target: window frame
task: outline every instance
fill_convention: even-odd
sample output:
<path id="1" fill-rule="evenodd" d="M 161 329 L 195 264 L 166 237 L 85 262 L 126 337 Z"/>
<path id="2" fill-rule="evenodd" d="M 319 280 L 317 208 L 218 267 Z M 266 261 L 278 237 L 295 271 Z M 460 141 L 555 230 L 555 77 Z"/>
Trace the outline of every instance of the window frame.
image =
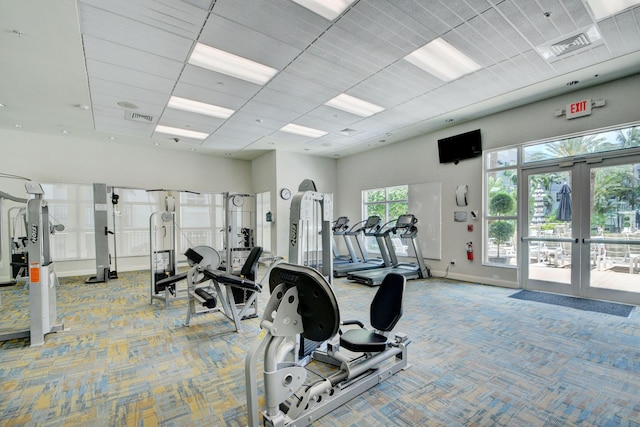
<path id="1" fill-rule="evenodd" d="M 362 220 L 366 220 L 370 214 L 369 213 L 368 206 L 373 205 L 384 204 L 385 208 L 384 217 L 381 216 L 383 225 L 390 221 L 390 205 L 395 204 L 406 204 L 406 209 L 404 213 L 408 213 L 409 209 L 409 184 L 403 184 L 386 187 L 382 187 L 364 190 L 361 191 L 362 201 Z M 373 237 L 368 236 L 364 238 L 367 252 L 377 254 L 381 254 L 377 243 Z M 390 192 L 400 188 L 404 188 L 406 192 L 406 199 L 390 199 Z M 381 191 L 382 189 L 384 192 L 384 199 L 368 202 L 368 192 Z M 407 253 L 398 252 L 398 255 L 406 257 Z"/>

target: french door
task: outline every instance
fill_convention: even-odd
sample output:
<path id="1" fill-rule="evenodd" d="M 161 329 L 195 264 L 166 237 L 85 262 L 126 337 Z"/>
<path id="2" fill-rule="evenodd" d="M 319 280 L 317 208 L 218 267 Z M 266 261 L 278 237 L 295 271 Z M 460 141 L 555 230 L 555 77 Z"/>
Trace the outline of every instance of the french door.
<path id="1" fill-rule="evenodd" d="M 522 196 L 519 201 L 521 244 L 519 264 L 521 287 L 525 289 L 538 290 L 576 296 L 635 304 L 640 304 L 640 156 L 628 157 L 594 158 L 585 161 L 565 162 L 560 165 L 523 169 L 519 192 Z"/>

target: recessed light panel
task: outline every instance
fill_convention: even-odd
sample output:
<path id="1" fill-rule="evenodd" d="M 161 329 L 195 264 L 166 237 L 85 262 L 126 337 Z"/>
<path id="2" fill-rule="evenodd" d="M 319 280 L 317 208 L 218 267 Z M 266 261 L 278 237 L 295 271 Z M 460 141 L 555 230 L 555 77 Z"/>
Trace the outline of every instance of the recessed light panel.
<path id="1" fill-rule="evenodd" d="M 473 60 L 441 38 L 437 38 L 429 43 L 406 56 L 404 59 L 442 80 L 446 82 L 452 81 L 465 75 L 478 70 L 482 67 Z"/>
<path id="2" fill-rule="evenodd" d="M 180 97 L 172 96 L 168 103 L 168 107 L 190 112 L 202 114 L 213 117 L 225 119 L 229 118 L 235 111 L 231 109 L 226 108 L 192 100 Z"/>
<path id="3" fill-rule="evenodd" d="M 349 95 L 343 93 L 325 103 L 325 105 L 363 117 L 367 117 L 385 110 L 385 108 Z"/>
<path id="4" fill-rule="evenodd" d="M 207 133 L 178 128 L 170 127 L 162 125 L 157 125 L 155 131 L 155 132 L 184 137 L 202 140 L 206 139 L 209 135 Z"/>
<path id="5" fill-rule="evenodd" d="M 355 1 L 353 0 L 292 0 L 296 3 L 329 20 L 333 20 L 337 17 L 350 5 Z"/>
<path id="6" fill-rule="evenodd" d="M 316 138 L 321 137 L 327 134 L 328 132 L 323 131 L 290 123 L 281 128 L 280 131 L 289 133 L 299 135 Z"/>
<path id="7" fill-rule="evenodd" d="M 586 2 L 589 6 L 596 20 L 599 20 L 618 13 L 633 6 L 640 4 L 640 0 L 586 0 Z"/>
<path id="8" fill-rule="evenodd" d="M 256 84 L 264 85 L 279 71 L 270 67 L 253 61 L 201 43 L 197 43 L 189 60 L 190 64 L 198 66 Z"/>

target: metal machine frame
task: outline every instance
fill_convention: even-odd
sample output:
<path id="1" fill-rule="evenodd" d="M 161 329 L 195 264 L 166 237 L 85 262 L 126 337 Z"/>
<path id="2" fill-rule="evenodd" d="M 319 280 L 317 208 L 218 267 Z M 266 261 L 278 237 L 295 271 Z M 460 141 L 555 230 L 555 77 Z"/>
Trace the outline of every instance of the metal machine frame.
<path id="1" fill-rule="evenodd" d="M 300 184 L 297 194 L 292 198 L 290 212 L 289 261 L 294 264 L 309 266 L 315 268 L 325 276 L 332 284 L 333 268 L 332 234 L 333 198 L 331 194 L 317 192 L 315 184 L 312 180 L 306 179 Z"/>
<path id="2" fill-rule="evenodd" d="M 102 283 L 117 278 L 117 263 L 115 269 L 111 271 L 111 258 L 109 250 L 109 235 L 113 235 L 114 243 L 114 260 L 117 259 L 116 238 L 115 230 L 113 231 L 109 230 L 109 220 L 108 193 L 112 193 L 112 205 L 117 204 L 118 197 L 114 194 L 114 189 L 102 183 L 93 183 L 94 224 L 96 259 L 96 276 L 92 276 L 86 279 L 86 283 Z M 115 229 L 115 213 L 112 207 L 113 223 Z"/>
<path id="3" fill-rule="evenodd" d="M 27 202 L 27 211 L 28 241 L 27 245 L 29 260 L 29 290 L 30 312 L 30 329 L 26 331 L 21 331 L 0 335 L 0 341 L 5 341 L 20 338 L 30 337 L 30 343 L 31 347 L 43 345 L 45 335 L 49 333 L 58 332 L 64 329 L 63 324 L 56 324 L 57 312 L 56 288 L 58 284 L 58 280 L 50 252 L 50 234 L 49 211 L 47 201 L 43 199 L 44 192 L 40 183 L 28 182 L 25 185 L 27 193 L 33 196 Z"/>
<path id="4" fill-rule="evenodd" d="M 177 288 L 176 282 L 168 285 L 159 285 L 158 282 L 166 278 L 177 275 L 177 258 L 176 254 L 177 246 L 177 229 L 175 212 L 171 211 L 152 212 L 149 219 L 150 239 L 150 305 L 155 300 L 164 301 L 165 308 L 169 308 L 169 304 L 172 299 L 187 299 L 186 289 L 181 290 Z"/>
<path id="5" fill-rule="evenodd" d="M 315 270 L 309 267 L 282 263 L 272 270 L 270 281 L 271 297 L 267 303 L 261 323 L 262 332 L 259 339 L 252 344 L 245 359 L 245 378 L 248 418 L 248 426 L 253 427 L 260 425 L 256 368 L 259 358 L 263 357 L 265 408 L 262 412 L 265 426 L 273 427 L 306 426 L 367 390 L 389 378 L 396 373 L 409 367 L 407 350 L 410 340 L 405 334 L 395 332 L 393 338 L 387 336 L 393 326 L 382 331 L 375 331 L 376 340 L 387 337 L 386 341 L 379 341 L 376 349 L 370 352 L 360 349 L 353 349 L 361 354 L 342 351 L 337 343 L 329 348 L 331 356 L 341 362 L 340 368 L 324 378 L 306 385 L 308 370 L 290 362 L 296 336 L 306 336 L 313 340 L 326 340 L 337 336 L 341 322 L 338 305 L 331 285 Z M 344 322 L 350 324 L 360 322 Z"/>

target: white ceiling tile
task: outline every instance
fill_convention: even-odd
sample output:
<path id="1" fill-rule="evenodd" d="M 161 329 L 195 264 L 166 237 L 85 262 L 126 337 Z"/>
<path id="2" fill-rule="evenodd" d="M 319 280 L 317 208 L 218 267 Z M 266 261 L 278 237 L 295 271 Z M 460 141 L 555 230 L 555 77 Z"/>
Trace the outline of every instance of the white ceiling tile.
<path id="1" fill-rule="evenodd" d="M 138 87 L 149 90 L 155 91 L 169 95 L 175 84 L 175 80 L 166 78 L 160 76 L 149 74 L 135 70 L 121 67 L 116 65 L 105 63 L 94 60 L 87 59 L 87 68 L 90 78 L 90 82 L 94 79 L 117 82 L 125 86 Z"/>
<path id="2" fill-rule="evenodd" d="M 219 85 L 215 85 L 211 87 L 196 86 L 179 81 L 173 93 L 174 96 L 185 98 L 234 110 L 237 110 L 243 106 L 246 102 L 248 98 L 243 98 L 231 93 L 217 91 Z"/>
<path id="3" fill-rule="evenodd" d="M 186 38 L 193 38 L 197 36 L 206 18 L 209 6 L 201 7 L 179 0 L 164 1 L 160 0 L 138 0 L 134 1 L 124 0 L 111 0 L 107 2 L 100 0 L 79 0 L 79 7 L 81 14 L 85 14 L 90 7 L 108 12 L 114 15 L 123 16 L 140 23 L 172 32 Z"/>
<path id="4" fill-rule="evenodd" d="M 545 43 L 547 39 L 539 31 L 530 21 L 520 8 L 516 6 L 515 2 L 509 1 L 501 2 L 495 6 L 497 11 L 501 14 L 510 25 L 516 27 L 519 33 L 528 41 L 531 46 L 536 46 Z"/>
<path id="5" fill-rule="evenodd" d="M 253 0 L 217 0 L 213 12 L 217 15 L 288 45 L 303 49 L 311 43 L 327 26 L 327 21 L 310 12 L 291 1 Z M 253 13 L 246 13 L 250 9 Z"/>
<path id="6" fill-rule="evenodd" d="M 224 123 L 223 119 L 208 116 L 200 114 L 183 111 L 171 108 L 166 108 L 159 121 L 159 124 L 177 128 L 193 130 L 208 133 L 212 133 Z"/>
<path id="7" fill-rule="evenodd" d="M 200 42 L 205 44 L 251 60 L 269 66 L 278 70 L 282 69 L 294 59 L 299 52 L 298 48 L 291 46 L 245 26 L 216 15 L 212 15 L 207 22 L 199 38 Z"/>
<path id="8" fill-rule="evenodd" d="M 156 55 L 126 46 L 114 43 L 85 34 L 83 41 L 86 54 L 86 58 L 97 61 L 158 76 L 169 79 L 176 80 L 179 76 L 184 66 L 183 62 L 172 60 L 168 58 Z"/>
<path id="9" fill-rule="evenodd" d="M 140 114 L 152 116 L 157 120 L 162 113 L 164 105 L 155 103 L 154 104 L 138 100 L 135 102 L 131 101 L 127 94 L 120 93 L 101 92 L 97 91 L 92 93 L 92 102 L 96 105 L 104 106 L 109 108 L 118 107 L 118 102 L 124 101 L 133 103 L 139 108 L 130 110 Z M 96 115 L 98 114 L 94 111 Z"/>
<path id="10" fill-rule="evenodd" d="M 231 95 L 243 100 L 248 99 L 255 95 L 262 87 L 262 86 L 215 72 L 199 67 L 187 64 L 178 82 L 192 86 L 205 88 L 213 92 Z"/>
<path id="11" fill-rule="evenodd" d="M 143 137 L 151 137 L 155 128 L 155 124 L 149 124 L 132 121 L 128 121 L 121 118 L 116 118 L 102 115 L 95 118 L 95 125 L 97 130 L 110 134 Z"/>
<path id="12" fill-rule="evenodd" d="M 86 5 L 80 5 L 80 11 L 83 33 L 102 39 L 181 62 L 185 61 L 194 41 L 187 35 L 178 35 L 166 29 L 158 28 L 154 26 L 139 22 L 129 17 L 112 13 Z"/>

